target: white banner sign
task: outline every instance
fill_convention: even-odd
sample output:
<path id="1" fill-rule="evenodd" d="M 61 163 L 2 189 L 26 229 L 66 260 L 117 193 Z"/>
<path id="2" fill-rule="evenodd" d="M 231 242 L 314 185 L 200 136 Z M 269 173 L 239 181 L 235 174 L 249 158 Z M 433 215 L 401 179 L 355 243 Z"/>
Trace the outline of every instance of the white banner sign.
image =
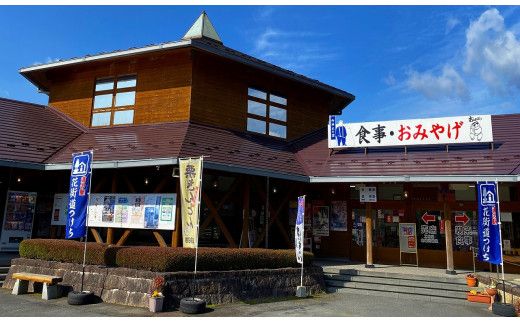
<path id="1" fill-rule="evenodd" d="M 399 223 L 399 241 L 400 251 L 406 253 L 416 253 L 417 251 L 416 223 Z"/>
<path id="2" fill-rule="evenodd" d="M 328 148 L 349 148 L 372 147 L 399 146 L 445 144 L 493 142 L 491 115 L 476 115 L 468 116 L 422 119 L 401 120 L 355 123 L 346 123 L 337 116 L 329 116 L 328 133 Z"/>
<path id="3" fill-rule="evenodd" d="M 69 194 L 65 193 L 56 193 L 54 196 L 54 200 L 51 221 L 51 225 L 61 225 L 65 226 L 66 224 L 68 214 L 67 213 L 68 210 Z"/>
<path id="4" fill-rule="evenodd" d="M 108 227 L 125 228 L 150 229 L 175 230 L 176 194 L 91 194 L 88 215 L 88 227 Z"/>

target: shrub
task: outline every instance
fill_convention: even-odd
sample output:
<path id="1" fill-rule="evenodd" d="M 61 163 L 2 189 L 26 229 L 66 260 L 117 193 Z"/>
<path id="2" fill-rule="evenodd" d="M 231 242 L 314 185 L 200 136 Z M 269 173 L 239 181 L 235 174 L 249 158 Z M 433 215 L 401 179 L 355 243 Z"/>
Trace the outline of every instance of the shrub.
<path id="1" fill-rule="evenodd" d="M 76 241 L 70 240 L 44 239 L 31 239 L 27 240 L 23 240 L 20 244 L 19 251 L 21 257 L 28 258 L 64 262 L 76 263 L 83 264 L 83 259 L 84 243 Z M 105 253 L 107 245 L 91 242 L 87 243 L 86 264 L 100 265 L 104 265 L 108 262 L 105 259 Z"/>
<path id="2" fill-rule="evenodd" d="M 141 246 L 117 247 L 92 242 L 87 244 L 86 264 L 105 265 L 161 272 L 190 271 L 194 270 L 195 249 Z M 199 248 L 198 255 L 198 271 L 219 271 L 253 269 L 273 269 L 301 266 L 296 262 L 294 249 L 275 250 L 269 249 L 253 249 L 209 248 Z M 76 241 L 49 239 L 23 240 L 20 246 L 20 257 L 82 264 L 84 243 Z M 310 265 L 314 255 L 309 252 L 304 252 L 304 265 Z"/>

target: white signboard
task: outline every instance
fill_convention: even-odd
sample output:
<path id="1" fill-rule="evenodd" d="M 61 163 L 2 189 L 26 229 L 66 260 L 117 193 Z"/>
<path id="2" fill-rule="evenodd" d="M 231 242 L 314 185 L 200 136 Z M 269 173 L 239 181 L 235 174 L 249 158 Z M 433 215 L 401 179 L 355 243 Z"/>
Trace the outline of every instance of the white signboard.
<path id="1" fill-rule="evenodd" d="M 149 229 L 175 230 L 176 194 L 91 194 L 89 207 L 88 222 L 88 227 L 105 227 L 126 228 Z"/>
<path id="2" fill-rule="evenodd" d="M 376 187 L 360 187 L 359 193 L 360 195 L 360 202 L 377 202 L 377 191 Z"/>
<path id="3" fill-rule="evenodd" d="M 337 116 L 330 116 L 328 128 L 328 148 L 349 148 L 372 147 L 401 146 L 443 144 L 493 142 L 492 124 L 490 115 L 467 116 L 423 119 L 400 120 L 356 123 L 346 123 Z"/>
<path id="4" fill-rule="evenodd" d="M 400 251 L 406 253 L 416 253 L 417 251 L 416 223 L 399 223 L 399 241 Z"/>
<path id="5" fill-rule="evenodd" d="M 58 193 L 54 195 L 54 200 L 51 219 L 51 225 L 56 226 L 60 225 L 65 226 L 67 219 L 67 214 L 69 198 L 67 193 Z"/>

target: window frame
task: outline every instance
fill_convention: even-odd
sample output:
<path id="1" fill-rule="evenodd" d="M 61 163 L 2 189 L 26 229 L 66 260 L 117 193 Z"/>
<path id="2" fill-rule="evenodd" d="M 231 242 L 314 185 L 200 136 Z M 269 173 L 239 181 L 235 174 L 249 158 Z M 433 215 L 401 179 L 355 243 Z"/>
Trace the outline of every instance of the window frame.
<path id="1" fill-rule="evenodd" d="M 287 140 L 288 134 L 288 108 L 288 100 L 286 96 L 281 95 L 278 93 L 269 92 L 261 89 L 257 87 L 248 87 L 247 90 L 246 113 L 246 131 L 258 135 L 266 136 L 270 138 L 274 138 L 282 140 Z M 249 112 L 249 101 L 260 103 L 265 105 L 266 111 L 266 116 L 257 115 Z M 265 124 L 265 133 L 256 132 L 248 129 L 248 120 L 249 118 L 261 121 Z M 270 134 L 270 125 L 271 123 L 285 128 L 285 137 L 277 136 Z M 275 118 L 271 118 L 271 106 L 285 111 L 285 122 Z M 262 99 L 255 96 L 250 95 L 250 90 L 257 91 L 261 92 L 266 94 L 266 100 Z M 271 95 L 281 98 L 285 99 L 286 103 L 285 105 L 276 102 L 270 101 Z"/>
<path id="2" fill-rule="evenodd" d="M 135 102 L 137 91 L 138 82 L 137 78 L 137 74 L 126 74 L 110 77 L 100 77 L 95 79 L 94 84 L 91 112 L 90 127 L 95 128 L 118 126 L 125 126 L 134 124 L 135 114 L 135 109 L 136 105 Z M 118 124 L 114 124 L 114 117 L 116 112 L 123 111 L 127 111 L 129 110 L 133 110 L 133 118 L 132 123 Z M 134 102 L 132 105 L 116 106 L 116 96 L 120 93 L 127 93 L 129 92 L 134 92 Z M 110 120 L 108 125 L 92 125 L 94 114 L 104 112 L 110 112 Z M 95 108 L 95 101 L 96 97 L 102 95 L 111 95 L 111 107 Z M 116 83 L 126 79 L 135 79 L 135 86 L 130 87 L 118 88 Z M 112 89 L 104 90 L 97 91 L 96 87 L 99 82 L 106 82 L 108 81 L 112 81 Z"/>

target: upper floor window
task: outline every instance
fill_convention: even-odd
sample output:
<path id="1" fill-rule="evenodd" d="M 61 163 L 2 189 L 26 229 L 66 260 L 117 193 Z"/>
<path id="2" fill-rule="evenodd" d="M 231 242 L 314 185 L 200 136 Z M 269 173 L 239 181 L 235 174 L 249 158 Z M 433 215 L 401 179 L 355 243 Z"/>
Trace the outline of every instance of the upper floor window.
<path id="1" fill-rule="evenodd" d="M 92 127 L 115 125 L 132 124 L 134 119 L 134 111 L 137 76 L 121 76 L 116 78 L 111 78 L 99 79 L 96 81 L 92 113 Z"/>
<path id="2" fill-rule="evenodd" d="M 248 88 L 248 107 L 247 130 L 253 132 L 286 139 L 287 137 L 287 99 L 283 97 L 261 91 L 253 88 Z"/>

